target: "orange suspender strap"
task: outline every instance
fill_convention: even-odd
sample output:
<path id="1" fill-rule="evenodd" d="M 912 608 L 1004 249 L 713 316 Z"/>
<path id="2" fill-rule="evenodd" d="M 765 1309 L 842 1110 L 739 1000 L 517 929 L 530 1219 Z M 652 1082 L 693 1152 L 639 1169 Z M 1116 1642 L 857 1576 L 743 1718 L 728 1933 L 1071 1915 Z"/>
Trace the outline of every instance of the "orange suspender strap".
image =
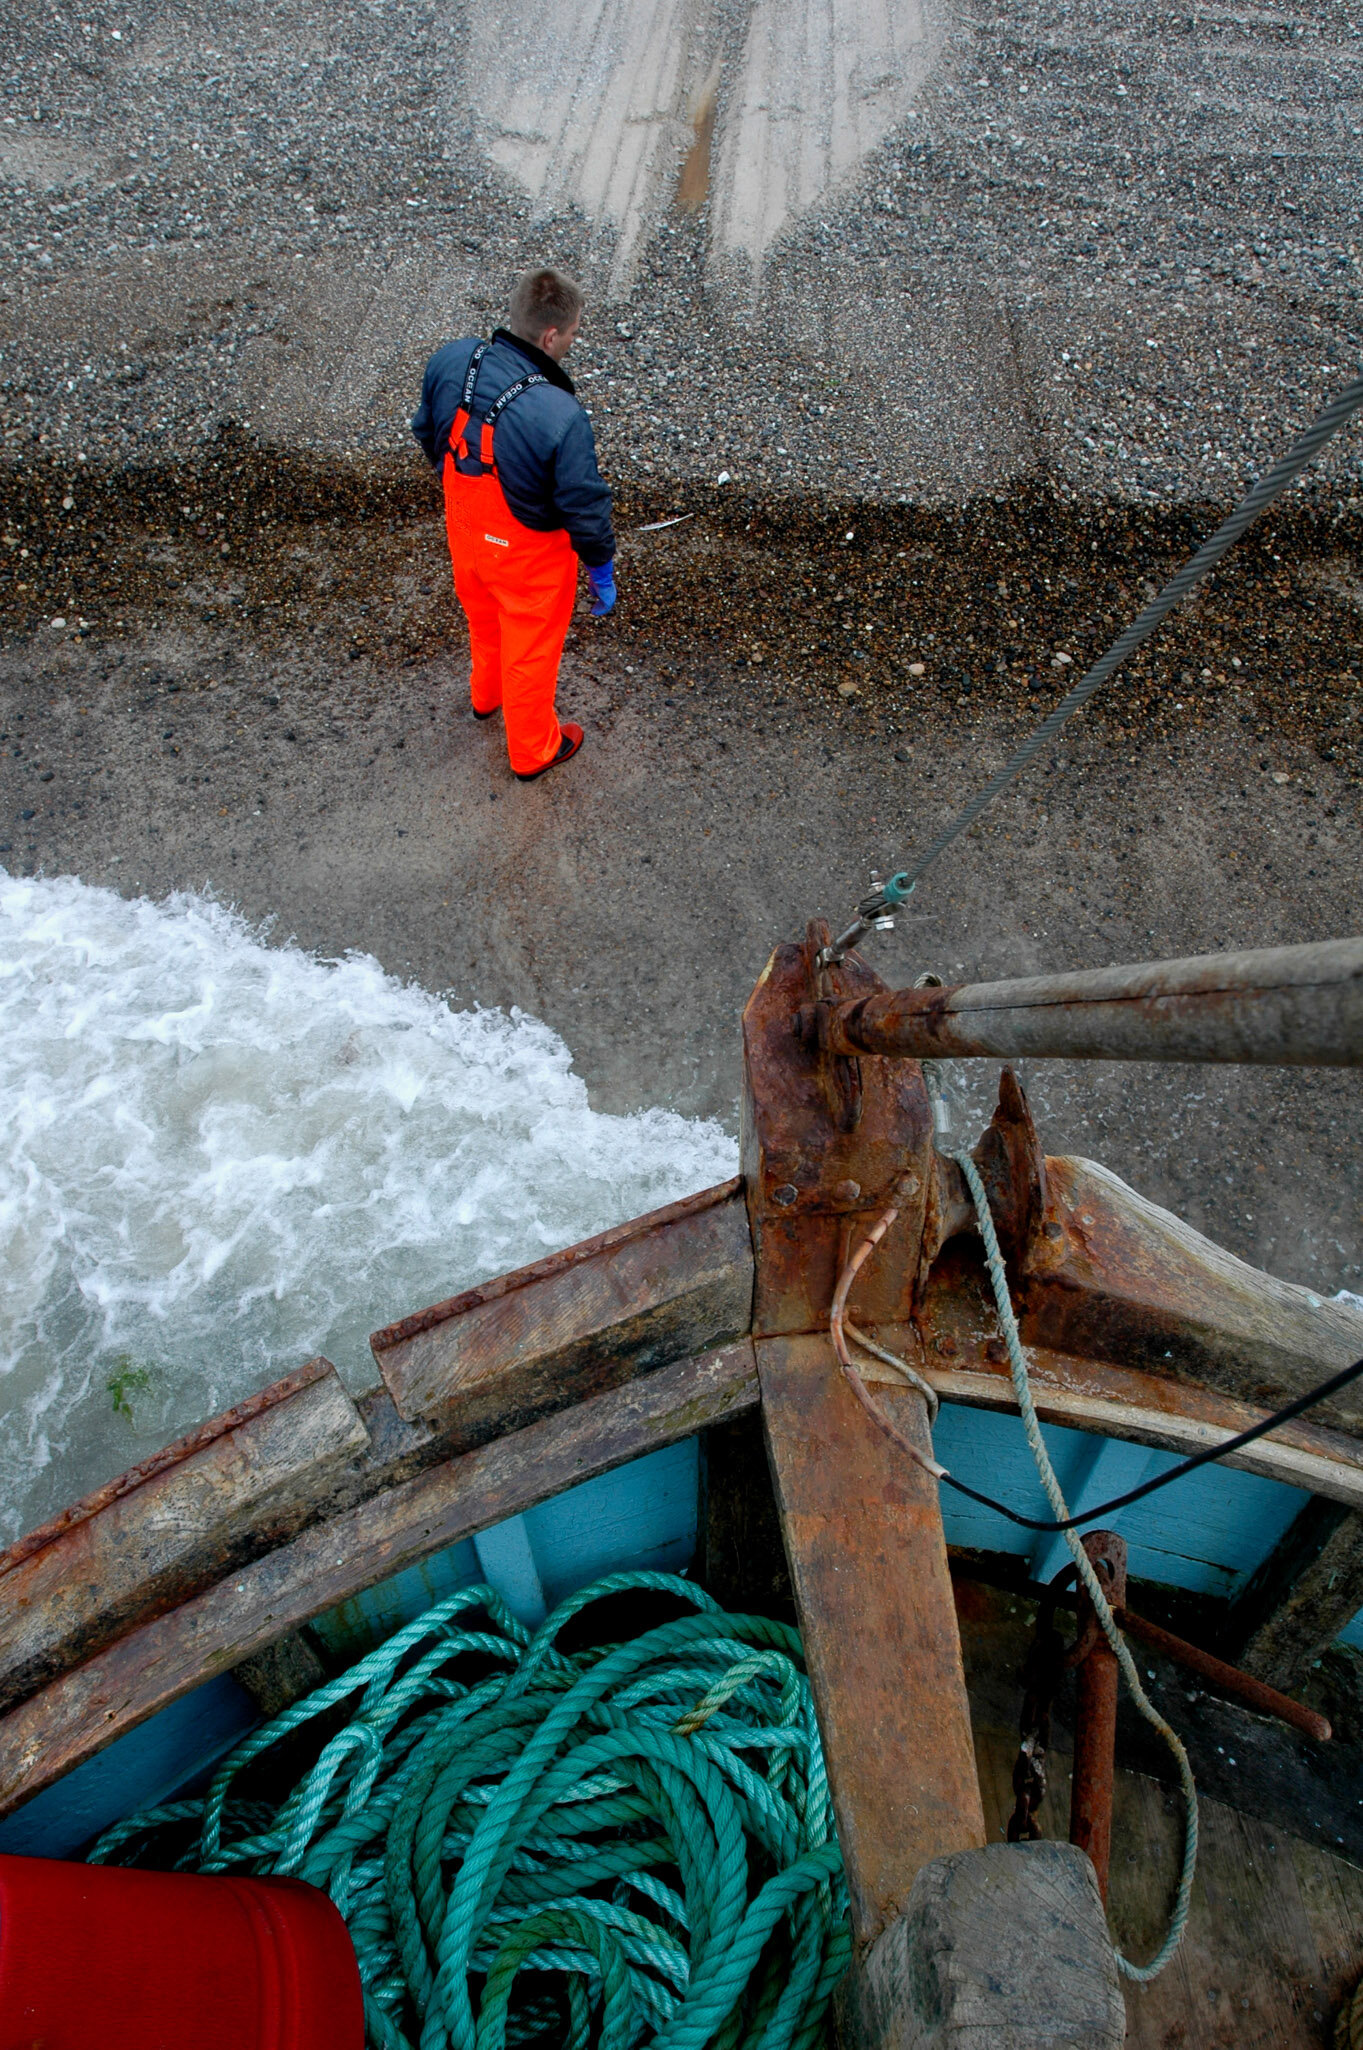
<path id="1" fill-rule="evenodd" d="M 486 343 L 479 343 L 472 352 L 463 387 L 460 403 L 451 426 L 447 447 L 458 459 L 466 459 L 468 451 L 463 439 L 468 423 L 479 366 L 490 345 Z"/>
<path id="2" fill-rule="evenodd" d="M 524 391 L 537 384 L 548 384 L 549 380 L 541 373 L 532 372 L 505 389 L 487 410 L 481 422 L 479 458 L 484 470 L 494 473 L 493 434 L 496 421 L 508 405 Z M 468 426 L 479 366 L 490 345 L 483 342 L 473 351 L 465 378 L 460 404 L 451 427 L 448 446 L 458 460 L 467 460 L 469 451 L 464 437 Z"/>
<path id="3" fill-rule="evenodd" d="M 493 454 L 493 432 L 497 420 L 506 407 L 526 390 L 537 384 L 548 384 L 549 380 L 543 374 L 532 372 L 505 389 L 487 410 L 482 421 L 480 456 L 485 468 L 495 473 L 495 464 Z"/>

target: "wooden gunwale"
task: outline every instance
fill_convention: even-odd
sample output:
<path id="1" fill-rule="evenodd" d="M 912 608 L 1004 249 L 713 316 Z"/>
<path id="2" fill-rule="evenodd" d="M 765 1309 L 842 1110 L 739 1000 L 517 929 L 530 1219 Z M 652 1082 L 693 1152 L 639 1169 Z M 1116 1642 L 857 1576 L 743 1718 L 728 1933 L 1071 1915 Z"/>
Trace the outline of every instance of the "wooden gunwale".
<path id="1" fill-rule="evenodd" d="M 238 1404 L 204 1422 L 15 1540 L 0 1556 L 0 1577 L 170 1468 L 185 1461 L 228 1434 L 316 1382 L 336 1373 L 330 1362 L 320 1356 L 312 1358 L 286 1376 Z"/>
<path id="2" fill-rule="evenodd" d="M 0 1817 L 8 1813 L 165 1706 L 328 1610 L 425 1558 L 599 1474 L 693 1434 L 759 1401 L 752 1342 L 745 1339 L 701 1356 L 675 1363 L 441 1464 L 304 1532 L 167 1613 L 142 1624 L 10 1711 L 0 1722 Z"/>
<path id="3" fill-rule="evenodd" d="M 1183 1454 L 1203 1450 L 1262 1421 L 1269 1411 L 1206 1388 L 1030 1345 L 1026 1348 L 1035 1405 L 1043 1422 Z M 1363 1508 L 1363 1442 L 1298 1418 L 1226 1459 L 1226 1465 L 1357 1508 Z M 944 1402 L 1014 1414 L 1018 1413 L 1008 1366 L 989 1357 L 984 1345 L 949 1367 L 921 1349 L 921 1334 L 911 1327 L 881 1326 L 875 1334 L 881 1344 L 910 1358 Z M 882 1395 L 898 1385 L 891 1372 L 868 1360 L 863 1370 Z"/>
<path id="4" fill-rule="evenodd" d="M 300 1533 L 401 1485 L 422 1470 L 502 1438 L 679 1359 L 692 1358 L 744 1336 L 751 1322 L 752 1260 L 741 1184 L 732 1180 L 491 1281 L 389 1330 L 418 1329 L 377 1354 L 391 1392 L 375 1389 L 356 1406 L 327 1362 L 317 1362 L 200 1428 L 20 1541 L 11 1555 L 0 1616 L 0 1713 L 158 1615 L 167 1613 Z"/>
<path id="5" fill-rule="evenodd" d="M 116 1669 L 124 1684 L 94 1742 L 78 1714 L 74 1751 L 62 1744 L 43 1785 L 192 1686 L 235 1665 L 309 1619 L 407 1565 L 588 1478 L 757 1402 L 756 1382 L 735 1394 L 716 1362 L 751 1361 L 751 1341 L 743 1341 L 671 1364 L 367 1495 L 153 1620 L 140 1617 L 85 1663 L 53 1678 L 0 1721 L 0 1814 L 38 1790 L 34 1749 L 17 1781 L 5 1773 L 21 1724 L 40 1725 L 51 1705 L 54 1743 L 69 1719 L 71 1702 Z M 1259 1421 L 1264 1411 L 1213 1391 L 1032 1346 L 1029 1350 L 1037 1412 L 1048 1423 L 1183 1453 L 1202 1449 Z M 1232 1457 L 1230 1465 L 1363 1510 L 1363 1443 L 1298 1420 Z M 943 1400 L 1010 1414 L 1017 1410 L 1006 1366 L 990 1358 L 984 1342 L 949 1365 L 936 1358 L 913 1326 L 881 1325 L 879 1339 L 915 1359 Z M 237 1420 L 320 1378 L 325 1368 L 314 1362 L 227 1416 Z M 147 1464 L 159 1471 L 223 1434 L 229 1423 L 220 1418 Z M 86 1516 L 133 1491 L 130 1475 L 77 1506 Z M 136 1672 L 140 1660 L 176 1673 L 170 1690 Z M 44 1527 L 50 1544 L 74 1521 L 74 1511 Z M 270 1590 L 263 1611 L 252 1605 L 252 1589 Z M 186 1664 L 173 1649 L 191 1645 L 196 1655 Z M 885 1381 L 881 1392 L 893 1400 L 894 1382 Z"/>
<path id="6" fill-rule="evenodd" d="M 744 1335 L 752 1321 L 752 1251 L 741 1181 L 733 1179 L 472 1288 L 373 1334 L 370 1348 L 400 1417 L 460 1436 L 460 1450 L 667 1363 Z"/>
<path id="7" fill-rule="evenodd" d="M 660 1231 L 667 1225 L 697 1216 L 734 1198 L 743 1189 L 742 1177 L 732 1177 L 722 1183 L 608 1229 L 592 1237 L 486 1281 L 373 1332 L 369 1341 L 376 1358 L 402 1343 L 528 1287 L 556 1279 L 576 1268 Z"/>
<path id="8" fill-rule="evenodd" d="M 0 1560 L 0 1577 L 51 1548 L 72 1549 L 72 1598 L 91 1602 L 104 1582 L 98 1542 L 115 1547 L 125 1578 L 116 1609 L 51 1649 L 42 1679 L 15 1671 L 14 1707 L 0 1721 L 0 1814 L 199 1683 L 244 1661 L 307 1621 L 421 1559 L 623 1462 L 698 1431 L 758 1401 L 752 1337 L 741 1335 L 751 1312 L 753 1267 L 741 1178 L 736 1178 L 438 1303 L 375 1334 L 373 1344 L 387 1379 L 412 1343 L 449 1331 L 451 1391 L 434 1390 L 437 1419 L 401 1423 L 388 1395 L 368 1397 L 355 1427 L 369 1449 L 295 1505 L 295 1528 L 268 1535 L 254 1557 L 212 1556 L 213 1520 L 195 1529 L 203 1570 L 157 1601 L 149 1553 L 145 1591 L 137 1582 L 136 1532 L 117 1524 L 127 1498 L 145 1487 L 149 1528 L 156 1520 L 152 1497 L 173 1470 L 335 1370 L 318 1360 L 206 1424 L 17 1542 Z M 1035 1401 L 1044 1422 L 1175 1452 L 1202 1450 L 1262 1419 L 1265 1409 L 1203 1385 L 1029 1343 Z M 962 1274 L 966 1292 L 929 1293 L 910 1324 L 862 1318 L 890 1348 L 912 1360 L 946 1402 L 1015 1413 L 1012 1385 L 977 1281 Z M 1300 1419 L 1231 1457 L 1230 1465 L 1363 1511 L 1363 1440 Z M 490 1312 L 510 1303 L 533 1327 L 543 1306 L 545 1333 L 529 1388 L 524 1360 Z M 577 1322 L 571 1291 L 579 1278 L 587 1304 Z M 231 1510 L 235 1480 L 223 1489 L 221 1521 Z M 596 1349 L 583 1369 L 582 1333 Z"/>

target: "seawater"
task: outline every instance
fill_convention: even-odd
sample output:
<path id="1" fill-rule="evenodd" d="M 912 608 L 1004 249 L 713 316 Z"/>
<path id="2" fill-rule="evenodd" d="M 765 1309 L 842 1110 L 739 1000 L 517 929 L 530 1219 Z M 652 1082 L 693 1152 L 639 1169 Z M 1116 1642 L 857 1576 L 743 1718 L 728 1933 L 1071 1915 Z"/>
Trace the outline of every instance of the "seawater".
<path id="1" fill-rule="evenodd" d="M 618 1117 L 593 1111 L 566 1044 L 533 1016 L 467 1007 L 396 980 L 365 954 L 329 960 L 268 938 L 229 909 L 200 895 L 130 900 L 72 878 L 18 879 L 0 870 L 0 1535 L 8 1540 L 191 1426 L 322 1352 L 356 1391 L 377 1378 L 366 1337 L 378 1324 L 734 1173 L 737 1146 L 721 1126 L 658 1109 Z"/>

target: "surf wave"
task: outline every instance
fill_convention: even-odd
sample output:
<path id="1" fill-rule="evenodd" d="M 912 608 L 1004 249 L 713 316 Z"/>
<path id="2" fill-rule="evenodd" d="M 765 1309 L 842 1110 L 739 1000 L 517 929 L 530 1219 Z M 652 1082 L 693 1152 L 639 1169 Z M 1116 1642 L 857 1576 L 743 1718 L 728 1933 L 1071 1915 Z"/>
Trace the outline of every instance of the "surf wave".
<path id="1" fill-rule="evenodd" d="M 326 960 L 268 937 L 207 897 L 129 900 L 73 878 L 15 879 L 0 876 L 0 1282 L 0 1534 L 9 1539 L 185 1429 L 321 1351 L 355 1390 L 375 1380 L 367 1332 L 421 1305 L 733 1173 L 737 1147 L 722 1127 L 656 1108 L 623 1117 L 593 1112 L 567 1046 L 540 1021 L 521 1013 L 468 1008 L 392 978 L 368 955 Z"/>

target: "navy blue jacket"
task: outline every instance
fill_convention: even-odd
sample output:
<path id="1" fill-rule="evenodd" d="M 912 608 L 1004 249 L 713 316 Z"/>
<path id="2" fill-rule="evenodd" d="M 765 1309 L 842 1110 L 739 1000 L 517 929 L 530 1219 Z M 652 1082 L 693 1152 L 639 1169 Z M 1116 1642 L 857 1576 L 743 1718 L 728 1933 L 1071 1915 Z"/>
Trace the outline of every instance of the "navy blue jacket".
<path id="1" fill-rule="evenodd" d="M 573 382 L 553 359 L 534 345 L 498 328 L 478 370 L 472 413 L 474 426 L 499 395 L 532 368 L 550 380 L 519 395 L 498 418 L 495 429 L 495 454 L 500 484 L 510 509 L 523 524 L 541 533 L 566 529 L 577 555 L 591 569 L 611 561 L 615 552 L 610 491 L 599 472 L 590 420 L 575 396 Z M 441 470 L 475 340 L 464 339 L 446 345 L 431 357 L 425 372 L 420 404 L 411 429 L 435 469 Z M 476 431 L 469 448 L 477 450 Z"/>

